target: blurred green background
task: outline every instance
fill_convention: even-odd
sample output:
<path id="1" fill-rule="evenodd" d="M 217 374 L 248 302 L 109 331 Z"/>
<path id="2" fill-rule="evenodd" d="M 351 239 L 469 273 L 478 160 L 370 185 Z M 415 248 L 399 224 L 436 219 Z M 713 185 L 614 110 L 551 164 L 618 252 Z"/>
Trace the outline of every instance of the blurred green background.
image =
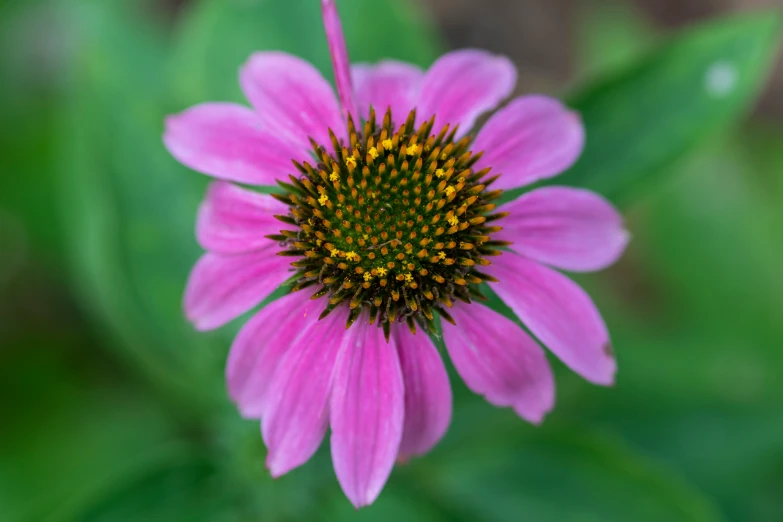
<path id="1" fill-rule="evenodd" d="M 588 187 L 609 196 L 624 212 L 634 239 L 622 261 L 603 273 L 577 277 L 596 299 L 611 329 L 619 363 L 617 386 L 605 390 L 587 384 L 556 362 L 559 403 L 538 429 L 470 394 L 448 364 L 455 393 L 454 421 L 447 435 L 430 455 L 396 468 L 378 502 L 357 513 L 341 493 L 324 447 L 310 463 L 275 481 L 263 469 L 264 450 L 257 423 L 241 420 L 226 396 L 222 375 L 226 352 L 241 320 L 217 332 L 197 335 L 182 318 L 180 300 L 187 273 L 200 253 L 193 236 L 195 211 L 208 180 L 171 160 L 161 144 L 163 116 L 204 100 L 241 100 L 236 70 L 253 49 L 282 49 L 310 59 L 331 78 L 317 0 L 0 0 L 0 521 L 304 521 L 381 520 L 585 522 L 780 522 L 783 517 L 783 76 L 775 74 L 781 30 L 780 12 L 750 0 L 637 1 L 493 0 L 339 0 L 352 60 L 404 59 L 427 67 L 445 49 L 474 45 L 510 55 L 521 69 L 519 93 L 535 91 L 562 95 L 585 119 L 589 141 L 581 162 L 556 182 Z"/>

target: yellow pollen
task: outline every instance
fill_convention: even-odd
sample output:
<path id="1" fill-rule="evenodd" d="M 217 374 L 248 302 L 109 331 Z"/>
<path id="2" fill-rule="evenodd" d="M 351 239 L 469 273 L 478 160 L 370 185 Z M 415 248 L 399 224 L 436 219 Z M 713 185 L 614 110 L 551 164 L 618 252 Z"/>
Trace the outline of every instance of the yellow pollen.
<path id="1" fill-rule="evenodd" d="M 469 149 L 470 138 L 458 140 L 450 125 L 435 133 L 430 120 L 414 129 L 415 112 L 403 120 L 393 119 L 388 110 L 381 125 L 374 117 L 362 122 L 361 130 L 357 120 L 348 123 L 351 135 L 338 138 L 331 132 L 329 142 L 317 143 L 312 140 L 308 163 L 295 161 L 291 184 L 280 183 L 288 193 L 277 197 L 291 207 L 279 220 L 298 226 L 298 230 L 286 230 L 270 236 L 293 264 L 292 288 L 299 289 L 313 285 L 313 297 L 325 297 L 322 316 L 340 307 L 347 328 L 367 312 L 376 312 L 372 319 L 391 332 L 398 320 L 411 318 L 429 335 L 436 313 L 459 300 L 468 301 L 473 287 L 489 277 L 477 271 L 490 263 L 484 256 L 499 255 L 503 241 L 491 241 L 501 226 L 493 226 L 503 214 L 490 215 L 500 191 L 486 191 L 487 183 L 479 183 L 485 171 L 473 173 L 480 158 Z M 440 316 L 450 319 L 446 310 Z"/>

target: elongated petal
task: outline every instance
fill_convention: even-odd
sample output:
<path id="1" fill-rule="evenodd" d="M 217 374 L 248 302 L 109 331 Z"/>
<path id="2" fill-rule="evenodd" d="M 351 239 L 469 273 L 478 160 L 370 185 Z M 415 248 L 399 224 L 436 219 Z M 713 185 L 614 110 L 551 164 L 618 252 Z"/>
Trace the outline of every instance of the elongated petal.
<path id="1" fill-rule="evenodd" d="M 378 496 L 392 470 L 398 451 L 403 429 L 404 403 L 404 393 L 402 376 L 394 342 L 387 343 L 380 328 L 369 325 L 365 320 L 353 325 L 349 331 L 349 339 L 337 367 L 331 403 L 331 447 L 333 461 L 337 477 L 347 497 L 358 508 L 372 503 Z"/>
<path id="2" fill-rule="evenodd" d="M 252 55 L 240 72 L 240 83 L 245 94 L 257 112 L 265 127 L 279 134 L 281 138 L 297 146 L 303 151 L 310 150 L 309 136 L 322 144 L 329 144 L 329 127 L 340 137 L 345 136 L 345 124 L 342 118 L 338 102 L 331 87 L 316 68 L 307 62 L 295 56 L 280 52 L 260 52 Z"/>
<path id="3" fill-rule="evenodd" d="M 602 269 L 614 263 L 622 254 L 629 240 L 629 235 L 623 226 L 622 216 L 607 200 L 595 193 L 581 189 L 562 187 L 547 187 L 534 190 L 501 207 L 501 211 L 510 212 L 509 216 L 502 220 L 503 229 L 496 238 L 513 242 L 511 248 L 531 259 L 565 270 L 585 272 Z"/>
<path id="4" fill-rule="evenodd" d="M 372 106 L 381 118 L 389 107 L 392 111 L 393 120 L 397 126 L 406 120 L 409 113 L 415 106 L 419 94 L 424 73 L 420 68 L 407 63 L 388 60 L 374 65 L 364 64 L 357 64 L 352 67 L 352 72 L 360 114 L 365 115 L 369 114 L 369 107 Z"/>
<path id="5" fill-rule="evenodd" d="M 309 322 L 314 322 L 323 308 L 323 303 L 311 300 L 308 292 L 296 292 L 283 297 L 265 307 L 243 326 L 233 343 L 228 358 L 226 370 L 226 380 L 229 393 L 245 418 L 261 418 L 264 413 L 272 378 L 283 357 L 291 347 L 294 340 Z"/>
<path id="6" fill-rule="evenodd" d="M 300 160 L 305 157 L 301 151 L 291 146 L 263 127 L 258 115 L 248 108 L 228 103 L 204 103 L 167 118 L 164 143 L 171 154 L 181 163 L 195 170 L 220 179 L 258 185 L 274 185 L 276 179 L 283 179 L 293 170 L 292 159 Z"/>
<path id="7" fill-rule="evenodd" d="M 336 88 L 344 111 L 354 116 L 357 122 L 359 117 L 367 115 L 357 113 L 357 110 L 352 82 L 349 59 L 345 40 L 337 8 L 334 0 L 322 0 L 322 12 L 327 40 L 333 65 Z"/>
<path id="8" fill-rule="evenodd" d="M 458 137 L 469 132 L 480 115 L 495 108 L 512 93 L 517 77 L 516 68 L 508 58 L 492 54 L 481 50 L 467 49 L 448 53 L 437 60 L 425 74 L 418 103 L 418 121 L 424 121 L 436 115 L 436 129 L 446 124 L 461 125 Z"/>
<path id="9" fill-rule="evenodd" d="M 184 305 L 186 316 L 198 330 L 209 330 L 219 327 L 249 310 L 260 303 L 291 275 L 288 258 L 276 255 L 276 243 L 269 241 L 270 247 L 248 254 L 226 255 L 207 253 L 201 257 L 191 272 L 185 292 Z"/>
<path id="10" fill-rule="evenodd" d="M 541 347 L 514 322 L 481 304 L 467 305 L 459 304 L 449 311 L 455 320 L 456 326 L 443 321 L 444 340 L 455 367 L 469 388 L 475 392 L 484 395 L 490 403 L 499 406 L 511 406 L 522 417 L 532 423 L 540 423 L 554 405 L 555 393 L 554 380 L 550 366 Z"/>
<path id="11" fill-rule="evenodd" d="M 443 437 L 450 423 L 452 410 L 452 395 L 448 377 L 440 355 L 429 337 L 423 331 L 414 336 L 406 327 L 395 328 L 394 338 L 400 361 L 405 391 L 405 415 L 402 439 L 399 452 L 401 458 L 427 453 Z"/>
<path id="12" fill-rule="evenodd" d="M 210 185 L 206 197 L 199 210 L 196 231 L 197 238 L 201 246 L 207 250 L 220 253 L 241 253 L 269 247 L 271 241 L 265 235 L 278 234 L 281 229 L 295 230 L 294 226 L 283 223 L 274 218 L 274 214 L 288 214 L 288 207 L 271 196 L 242 188 L 225 182 L 217 182 Z"/>
<path id="13" fill-rule="evenodd" d="M 535 336 L 568 366 L 589 381 L 602 385 L 609 385 L 613 383 L 616 365 L 606 326 L 590 297 L 575 283 L 560 273 L 514 253 L 508 252 L 493 259 L 493 264 L 484 270 L 501 281 L 491 287 L 515 313 Z"/>
<path id="14" fill-rule="evenodd" d="M 543 96 L 523 96 L 516 99 L 492 116 L 479 133 L 473 145 L 474 152 L 483 151 L 484 155 L 475 165 L 476 170 L 491 167 L 494 174 L 503 174 L 491 187 L 505 189 L 519 187 L 559 174 L 568 168 L 577 160 L 583 148 L 585 137 L 583 125 L 578 115 L 570 111 L 557 100 Z"/>
<path id="15" fill-rule="evenodd" d="M 328 406 L 335 364 L 345 337 L 346 307 L 342 307 L 319 322 L 316 315 L 310 321 L 299 321 L 300 332 L 280 362 L 269 388 L 268 402 L 262 421 L 262 433 L 268 452 L 266 463 L 273 477 L 277 477 L 306 462 L 318 448 L 326 431 L 329 419 Z"/>

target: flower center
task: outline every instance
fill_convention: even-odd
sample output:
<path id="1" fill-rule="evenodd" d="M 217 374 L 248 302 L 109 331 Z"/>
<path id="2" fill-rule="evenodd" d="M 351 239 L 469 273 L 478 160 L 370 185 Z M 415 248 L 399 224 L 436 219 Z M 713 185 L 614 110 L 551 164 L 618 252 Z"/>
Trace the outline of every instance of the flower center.
<path id="1" fill-rule="evenodd" d="M 371 323 L 378 322 L 388 337 L 391 323 L 404 320 L 415 334 L 417 323 L 428 331 L 434 331 L 434 311 L 453 323 L 447 310 L 456 299 L 470 304 L 472 298 L 483 299 L 477 284 L 495 280 L 477 269 L 490 264 L 486 257 L 501 254 L 499 248 L 509 243 L 490 239 L 490 235 L 502 229 L 490 223 L 506 215 L 502 213 L 491 214 L 502 190 L 488 191 L 487 187 L 496 177 L 485 179 L 490 169 L 473 172 L 471 168 L 481 156 L 468 150 L 471 140 L 468 136 L 455 142 L 456 128 L 445 127 L 433 135 L 434 117 L 415 130 L 415 110 L 395 132 L 389 110 L 379 127 L 373 110 L 360 133 L 351 120 L 348 124 L 350 147 L 342 145 L 330 130 L 332 152 L 313 141 L 316 165 L 294 162 L 301 175 L 290 177 L 291 183 L 280 183 L 288 193 L 274 197 L 290 206 L 289 214 L 275 217 L 298 228 L 270 237 L 283 242 L 284 248 L 278 255 L 300 257 L 291 265 L 297 268 L 295 291 L 320 284 L 313 298 L 329 295 L 329 302 L 321 318 L 343 304 L 350 306 L 348 328 L 364 309 L 369 310 Z"/>

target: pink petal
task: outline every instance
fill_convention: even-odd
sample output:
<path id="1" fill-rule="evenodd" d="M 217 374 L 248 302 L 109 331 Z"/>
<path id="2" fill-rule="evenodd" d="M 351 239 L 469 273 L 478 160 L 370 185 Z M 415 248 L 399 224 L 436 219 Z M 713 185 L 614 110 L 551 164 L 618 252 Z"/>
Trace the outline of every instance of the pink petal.
<path id="1" fill-rule="evenodd" d="M 255 108 L 265 127 L 277 133 L 284 139 L 305 151 L 310 150 L 309 136 L 321 144 L 330 144 L 328 132 L 329 127 L 339 136 L 345 136 L 345 123 L 341 115 L 340 108 L 331 86 L 314 66 L 295 56 L 280 52 L 260 52 L 252 55 L 240 72 L 240 83 L 245 94 Z"/>
<path id="2" fill-rule="evenodd" d="M 332 60 L 337 91 L 345 113 L 351 114 L 357 119 L 360 115 L 357 110 L 351 78 L 350 64 L 340 18 L 334 0 L 322 0 L 322 12 L 327 40 Z"/>
<path id="3" fill-rule="evenodd" d="M 475 170 L 492 167 L 494 174 L 504 174 L 493 184 L 492 188 L 508 189 L 530 184 L 538 180 L 555 176 L 570 167 L 578 158 L 583 148 L 585 137 L 583 125 L 578 115 L 570 111 L 557 100 L 543 96 L 524 96 L 516 99 L 492 116 L 479 133 L 473 145 L 474 152 L 483 151 L 484 155 L 475 165 Z"/>
<path id="4" fill-rule="evenodd" d="M 442 321 L 445 342 L 454 365 L 469 388 L 475 392 L 484 395 L 490 403 L 499 406 L 511 406 L 521 417 L 537 425 L 553 407 L 555 396 L 554 380 L 550 366 L 541 347 L 514 322 L 481 304 L 467 305 L 459 304 L 449 311 L 456 322 L 456 326 Z"/>
<path id="5" fill-rule="evenodd" d="M 425 74 L 418 103 L 418 120 L 424 121 L 436 115 L 436 130 L 446 124 L 460 124 L 459 137 L 469 132 L 480 115 L 495 108 L 512 93 L 516 82 L 517 74 L 515 66 L 508 58 L 479 50 L 467 49 L 448 53 L 437 60 Z"/>
<path id="6" fill-rule="evenodd" d="M 289 259 L 276 255 L 277 245 L 270 240 L 268 247 L 249 254 L 223 255 L 208 252 L 198 261 L 191 272 L 185 292 L 184 305 L 186 316 L 199 330 L 209 330 L 219 327 L 249 310 L 260 303 L 292 275 L 289 264 Z"/>
<path id="7" fill-rule="evenodd" d="M 501 281 L 491 287 L 515 313 L 533 334 L 568 366 L 586 379 L 596 384 L 609 385 L 613 384 L 616 365 L 607 329 L 598 311 L 589 296 L 575 283 L 558 272 L 511 252 L 493 258 L 493 264 L 484 270 Z"/>
<path id="8" fill-rule="evenodd" d="M 303 328 L 309 322 L 315 322 L 324 306 L 322 302 L 312 301 L 308 292 L 295 292 L 270 303 L 259 312 L 242 328 L 232 344 L 226 367 L 226 379 L 229 393 L 245 418 L 260 418 L 264 413 L 272 378 L 281 360 Z"/>
<path id="9" fill-rule="evenodd" d="M 306 462 L 318 448 L 326 431 L 329 418 L 328 407 L 335 363 L 346 338 L 345 327 L 348 307 L 344 306 L 334 311 L 323 320 L 299 321 L 299 333 L 280 362 L 269 388 L 268 401 L 262 422 L 262 435 L 268 450 L 266 464 L 273 477 L 277 477 Z"/>
<path id="10" fill-rule="evenodd" d="M 443 437 L 450 423 L 452 408 L 452 395 L 448 377 L 439 352 L 427 335 L 423 332 L 413 335 L 408 328 L 403 326 L 395 329 L 393 334 L 399 357 L 405 391 L 405 414 L 402 439 L 399 452 L 401 458 L 427 453 Z"/>
<path id="11" fill-rule="evenodd" d="M 181 163 L 197 171 L 222 179 L 258 185 L 274 185 L 276 179 L 282 179 L 294 170 L 292 159 L 302 159 L 305 154 L 280 139 L 268 130 L 263 128 L 258 115 L 248 108 L 228 103 L 204 103 L 167 118 L 164 143 L 171 154 Z"/>
<path id="12" fill-rule="evenodd" d="M 204 249 L 220 253 L 242 253 L 268 247 L 273 241 L 264 236 L 278 233 L 281 229 L 295 230 L 294 226 L 285 224 L 274 218 L 274 214 L 288 214 L 288 206 L 267 195 L 241 188 L 226 182 L 217 182 L 210 185 L 206 197 L 199 210 L 196 232 L 199 243 Z"/>
<path id="13" fill-rule="evenodd" d="M 595 193 L 581 189 L 562 187 L 546 187 L 534 190 L 503 206 L 500 210 L 510 212 L 509 216 L 502 220 L 503 230 L 497 234 L 497 239 L 513 241 L 511 248 L 531 259 L 566 270 L 587 272 L 602 269 L 614 263 L 622 254 L 629 240 L 629 235 L 623 226 L 622 216 L 607 200 Z"/>
<path id="14" fill-rule="evenodd" d="M 357 508 L 370 504 L 376 499 L 393 468 L 402 436 L 404 409 L 404 390 L 399 361 L 394 342 L 386 343 L 382 330 L 360 319 L 349 330 L 345 350 L 337 366 L 331 403 L 331 443 L 332 457 L 337 477 L 347 497 Z"/>
<path id="15" fill-rule="evenodd" d="M 390 60 L 381 62 L 375 65 L 363 64 L 357 64 L 352 67 L 352 72 L 360 114 L 365 115 L 369 114 L 369 106 L 373 107 L 381 119 L 388 108 L 391 108 L 394 122 L 398 125 L 406 119 L 410 111 L 415 107 L 424 73 L 420 68 L 410 64 Z"/>

